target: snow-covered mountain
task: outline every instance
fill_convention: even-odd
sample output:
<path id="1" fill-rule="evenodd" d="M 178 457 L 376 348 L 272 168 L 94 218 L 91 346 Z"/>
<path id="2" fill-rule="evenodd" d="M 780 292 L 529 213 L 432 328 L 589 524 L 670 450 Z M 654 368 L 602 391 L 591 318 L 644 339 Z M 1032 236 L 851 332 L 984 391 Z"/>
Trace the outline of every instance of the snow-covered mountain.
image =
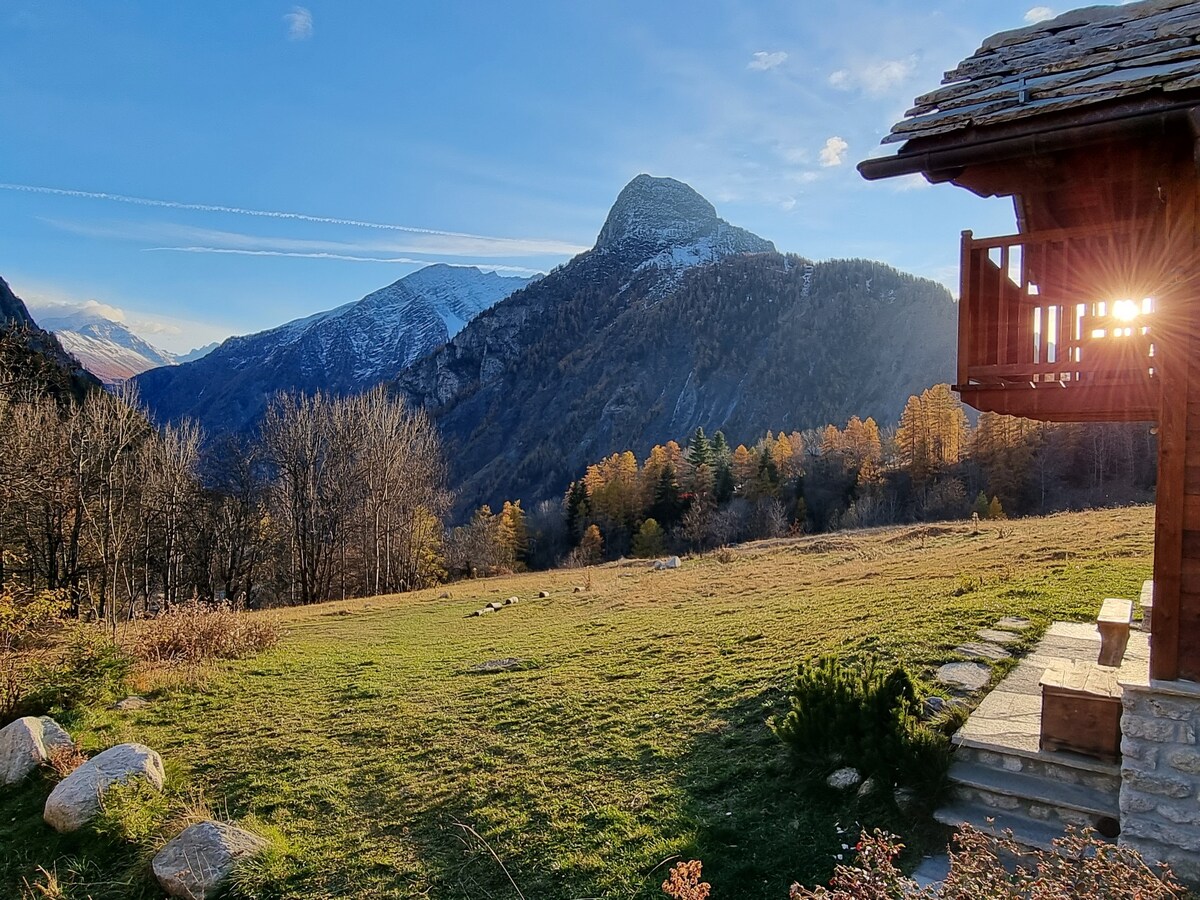
<path id="1" fill-rule="evenodd" d="M 195 361 L 202 358 L 217 348 L 221 343 L 215 341 L 206 345 L 195 348 L 181 355 L 175 357 L 176 363 L 180 364 Z"/>
<path id="2" fill-rule="evenodd" d="M 230 338 L 197 361 L 147 372 L 136 379 L 143 398 L 158 421 L 174 421 L 186 416 L 197 420 L 210 433 L 247 430 L 256 423 L 271 395 L 281 390 L 348 392 L 360 390 L 395 377 L 402 368 L 454 337 L 473 317 L 529 283 L 530 278 L 506 277 L 474 268 L 437 264 L 420 270 L 359 300 L 255 334 Z"/>
<path id="3" fill-rule="evenodd" d="M 172 354 L 155 347 L 134 333 L 126 325 L 85 310 L 58 317 L 42 317 L 41 326 L 56 335 L 64 348 L 79 360 L 82 365 L 107 385 L 115 385 L 152 368 L 174 365 L 176 360 Z"/>

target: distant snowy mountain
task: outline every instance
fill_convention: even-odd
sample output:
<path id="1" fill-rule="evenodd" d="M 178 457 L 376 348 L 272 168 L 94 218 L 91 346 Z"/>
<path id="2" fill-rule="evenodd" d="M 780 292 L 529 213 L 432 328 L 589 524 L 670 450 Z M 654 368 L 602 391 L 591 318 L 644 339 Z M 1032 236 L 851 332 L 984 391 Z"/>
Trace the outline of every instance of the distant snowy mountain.
<path id="1" fill-rule="evenodd" d="M 155 347 L 134 333 L 123 324 L 88 311 L 81 311 L 66 316 L 42 318 L 41 326 L 56 335 L 65 349 L 79 360 L 82 365 L 107 385 L 115 385 L 152 368 L 174 365 L 176 360 L 172 354 Z"/>
<path id="2" fill-rule="evenodd" d="M 175 362 L 179 364 L 190 362 L 200 359 L 217 348 L 221 343 L 215 341 L 211 343 L 194 349 L 184 354 L 175 357 Z"/>
<path id="3" fill-rule="evenodd" d="M 143 399 L 160 423 L 187 417 L 197 420 L 210 433 L 247 430 L 255 425 L 271 395 L 281 390 L 348 392 L 361 390 L 395 377 L 407 365 L 451 339 L 475 316 L 530 282 L 530 278 L 506 277 L 474 268 L 440 264 L 426 267 L 357 301 L 255 334 L 230 338 L 198 360 L 147 372 L 136 379 Z"/>

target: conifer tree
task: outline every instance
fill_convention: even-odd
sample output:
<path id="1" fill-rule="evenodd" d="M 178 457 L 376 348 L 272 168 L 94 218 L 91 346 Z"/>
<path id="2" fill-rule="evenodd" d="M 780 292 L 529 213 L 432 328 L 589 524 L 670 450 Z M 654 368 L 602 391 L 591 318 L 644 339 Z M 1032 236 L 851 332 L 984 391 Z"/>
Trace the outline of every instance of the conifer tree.
<path id="1" fill-rule="evenodd" d="M 582 536 L 585 520 L 589 513 L 589 499 L 586 485 L 582 479 L 571 483 L 566 499 L 566 521 L 569 541 L 573 544 L 577 543 Z"/>
<path id="2" fill-rule="evenodd" d="M 674 467 L 668 463 L 663 469 L 655 488 L 653 500 L 649 510 L 651 516 L 661 526 L 668 529 L 675 527 L 683 513 L 684 507 Z"/>
<path id="3" fill-rule="evenodd" d="M 711 465 L 713 458 L 713 448 L 705 434 L 703 428 L 698 426 L 693 435 L 688 451 L 687 460 L 693 468 Z"/>

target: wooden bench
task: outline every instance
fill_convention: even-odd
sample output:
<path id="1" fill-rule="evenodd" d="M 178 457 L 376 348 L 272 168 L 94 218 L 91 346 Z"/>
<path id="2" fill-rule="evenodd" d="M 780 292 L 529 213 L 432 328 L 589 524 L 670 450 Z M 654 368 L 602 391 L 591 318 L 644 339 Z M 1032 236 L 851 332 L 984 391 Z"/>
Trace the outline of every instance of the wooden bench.
<path id="1" fill-rule="evenodd" d="M 1043 751 L 1065 750 L 1112 762 L 1119 762 L 1121 737 L 1120 723 L 1122 710 L 1121 691 L 1116 670 L 1090 661 L 1074 661 L 1069 663 L 1059 663 L 1045 671 L 1039 682 L 1042 694 L 1041 721 L 1039 746 Z"/>
<path id="2" fill-rule="evenodd" d="M 1151 579 L 1143 582 L 1140 594 L 1139 603 L 1142 613 L 1141 630 L 1147 632 L 1151 632 L 1153 605 L 1153 587 L 1154 583 Z"/>
<path id="3" fill-rule="evenodd" d="M 1133 612 L 1132 600 L 1117 598 L 1108 598 L 1103 601 L 1097 620 L 1097 626 L 1101 639 L 1101 647 L 1097 661 L 1100 666 L 1119 667 L 1123 659 L 1129 638 Z"/>

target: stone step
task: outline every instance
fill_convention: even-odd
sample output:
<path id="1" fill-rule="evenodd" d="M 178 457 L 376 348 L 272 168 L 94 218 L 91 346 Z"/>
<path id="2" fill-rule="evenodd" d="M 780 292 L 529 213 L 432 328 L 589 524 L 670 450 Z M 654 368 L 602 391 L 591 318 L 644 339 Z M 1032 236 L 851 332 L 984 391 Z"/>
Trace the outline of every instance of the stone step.
<path id="1" fill-rule="evenodd" d="M 972 800 L 979 799 L 992 808 L 1019 810 L 1033 819 L 1049 819 L 1051 813 L 1065 823 L 1095 825 L 1100 818 L 1119 819 L 1119 792 L 1092 788 L 1085 785 L 1067 783 L 1040 775 L 1001 770 L 970 762 L 955 762 L 948 773 L 960 797 Z"/>
<path id="2" fill-rule="evenodd" d="M 1040 850 L 1053 850 L 1053 840 L 1064 836 L 1065 830 L 1055 822 L 1036 821 L 1021 815 L 1002 811 L 985 811 L 968 804 L 953 804 L 935 811 L 934 818 L 940 823 L 957 829 L 967 823 L 979 832 L 999 834 L 1010 828 L 1014 838 L 1020 845 Z"/>
<path id="3" fill-rule="evenodd" d="M 1035 776 L 1064 785 L 1077 786 L 1117 796 L 1121 785 L 1121 766 L 1063 751 L 1027 750 L 1000 746 L 955 736 L 955 765 L 973 763 L 997 771 Z"/>

